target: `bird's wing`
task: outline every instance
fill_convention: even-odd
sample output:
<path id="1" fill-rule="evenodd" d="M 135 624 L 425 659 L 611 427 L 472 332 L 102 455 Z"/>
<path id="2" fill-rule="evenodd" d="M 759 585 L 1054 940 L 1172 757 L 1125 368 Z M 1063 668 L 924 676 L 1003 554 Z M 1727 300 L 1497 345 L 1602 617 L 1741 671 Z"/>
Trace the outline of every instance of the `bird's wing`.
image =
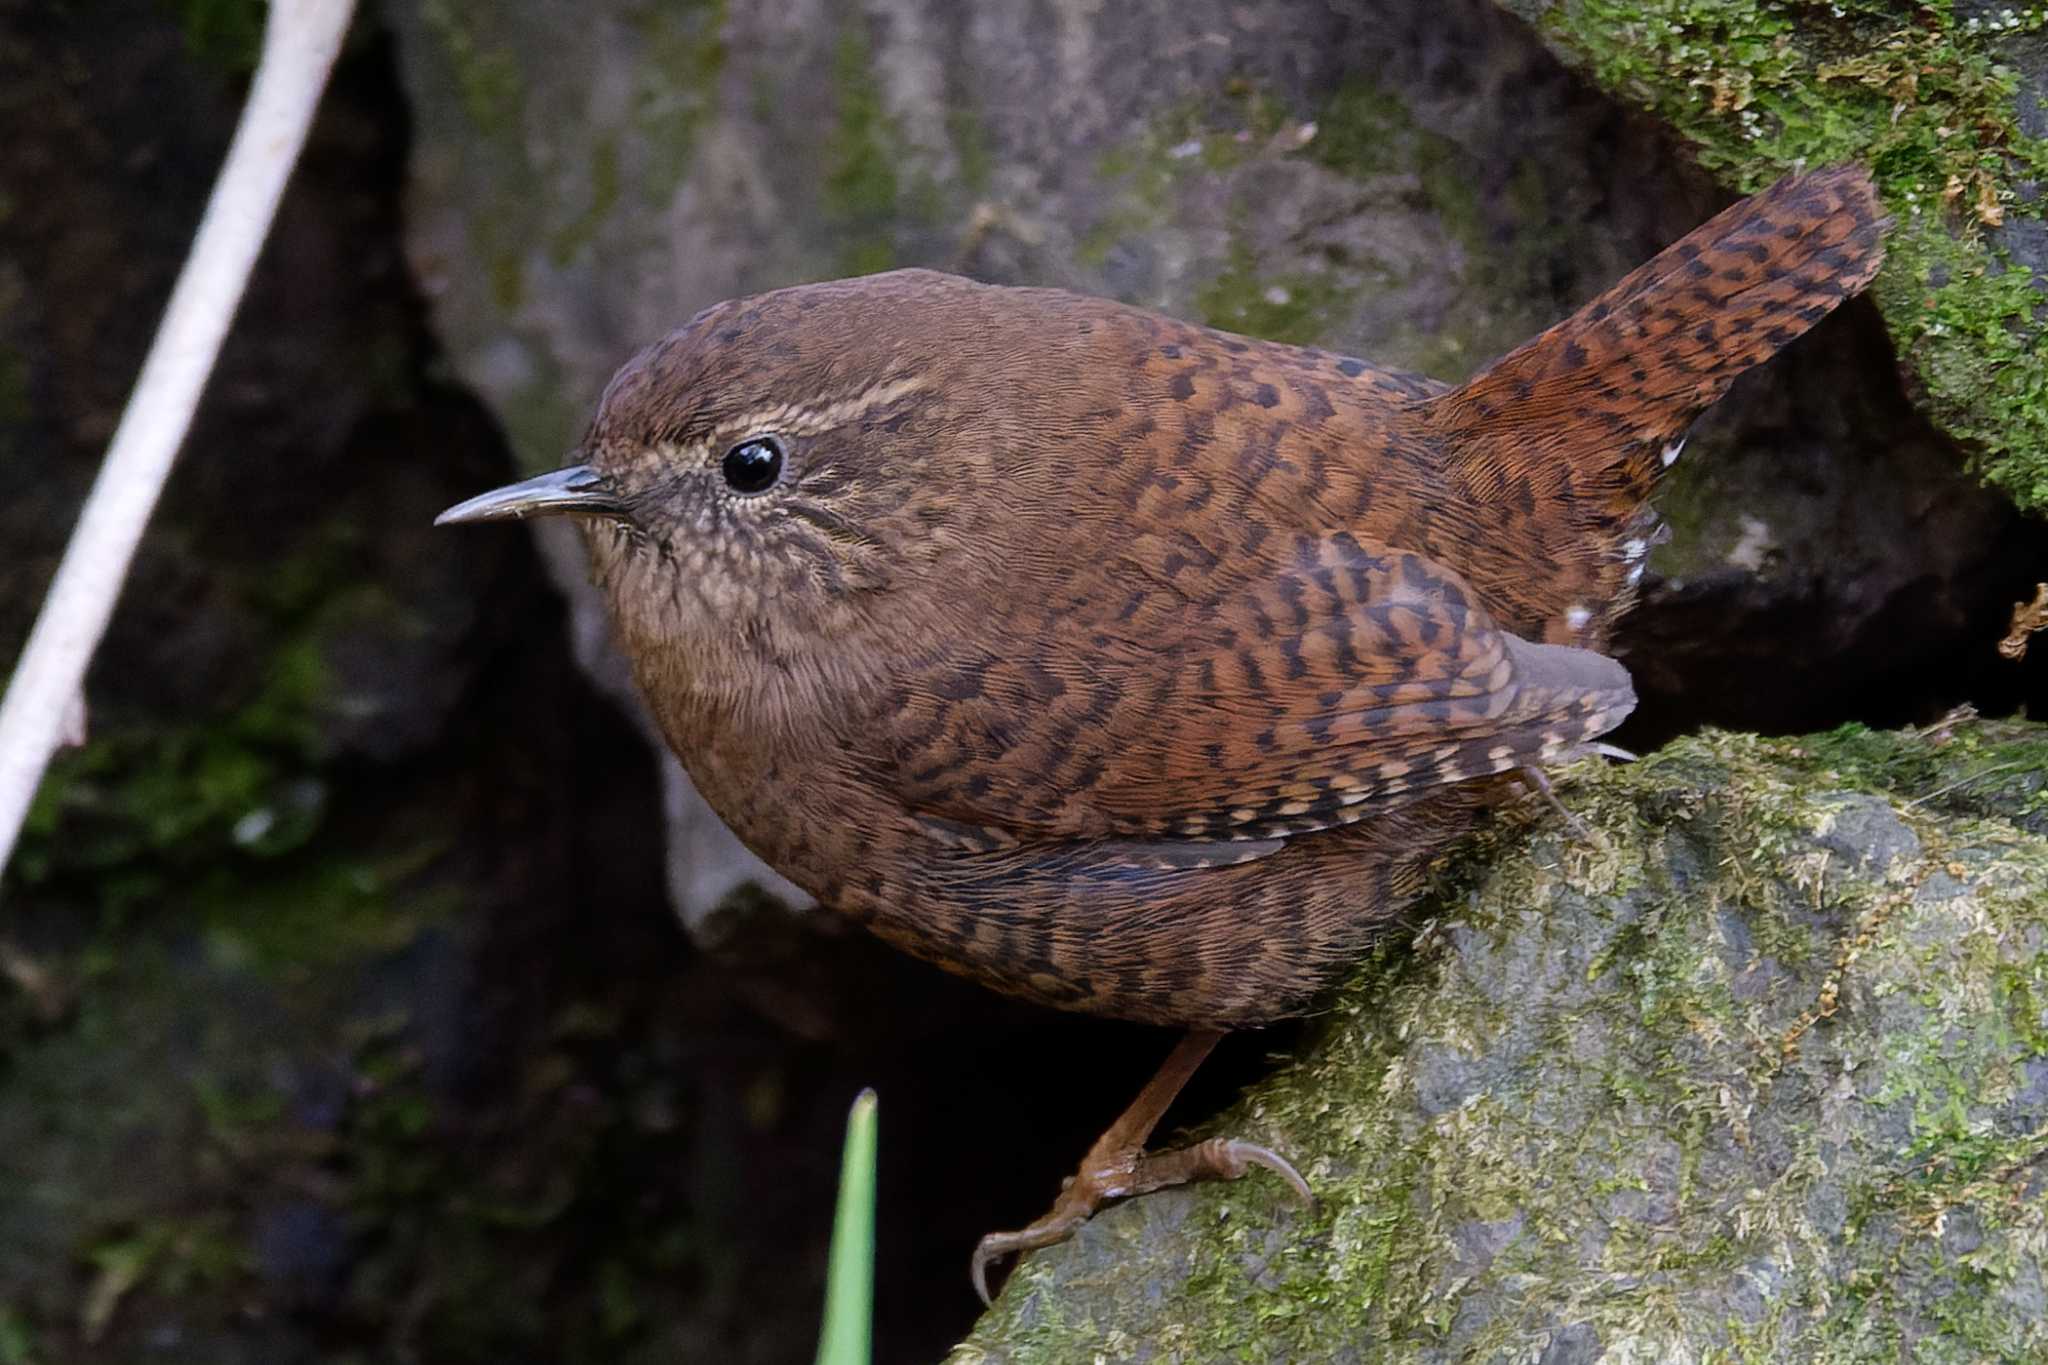
<path id="1" fill-rule="evenodd" d="M 1264 841 L 1349 823 L 1428 788 L 1557 760 L 1620 722 L 1635 700 L 1622 666 L 1588 650 L 1528 643 L 1499 631 L 1454 573 L 1427 558 L 1341 534 L 1300 536 L 1263 558 L 1255 575 L 1187 574 L 1224 589 L 1193 597 L 1176 588 L 1172 563 L 1138 578 L 1111 576 L 1018 609 L 1006 652 L 949 641 L 921 659 L 901 661 L 898 684 L 856 741 L 897 800 L 966 847 L 1045 838 L 1141 841 Z"/>

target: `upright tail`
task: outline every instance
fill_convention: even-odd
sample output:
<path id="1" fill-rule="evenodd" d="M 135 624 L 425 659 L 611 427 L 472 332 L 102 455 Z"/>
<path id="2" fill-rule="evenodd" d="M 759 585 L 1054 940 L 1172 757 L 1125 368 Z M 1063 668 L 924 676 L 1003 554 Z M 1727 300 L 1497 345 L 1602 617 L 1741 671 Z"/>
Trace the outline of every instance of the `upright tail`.
<path id="1" fill-rule="evenodd" d="M 1882 261 L 1884 219 L 1869 176 L 1859 167 L 1843 166 L 1790 177 L 1724 211 L 1633 272 L 1589 304 L 1449 393 L 1428 401 L 1422 417 L 1446 455 L 1448 473 L 1472 497 L 1543 508 L 1540 551 L 1563 570 L 1560 600 L 1586 604 L 1595 617 L 1621 591 L 1616 545 L 1635 543 L 1646 497 L 1691 422 L 1745 370 L 1767 359 L 1869 283 Z M 1576 632 L 1552 631 L 1548 637 L 1577 644 Z"/>

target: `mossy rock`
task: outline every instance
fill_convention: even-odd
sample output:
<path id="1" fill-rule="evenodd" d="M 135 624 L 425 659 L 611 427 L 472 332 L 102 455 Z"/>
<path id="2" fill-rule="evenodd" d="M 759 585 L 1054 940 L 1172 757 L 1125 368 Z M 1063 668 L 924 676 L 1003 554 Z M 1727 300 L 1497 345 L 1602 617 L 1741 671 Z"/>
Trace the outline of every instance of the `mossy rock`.
<path id="1" fill-rule="evenodd" d="M 2042 1360 L 2048 1349 L 2048 838 L 2048 728 L 1963 721 L 1925 732 L 1836 734 L 1777 742 L 1710 732 L 1626 767 L 1574 769 L 1560 785 L 1564 801 L 1595 833 L 1576 837 L 1538 803 L 1509 813 L 1443 870 L 1426 929 L 1361 968 L 1293 1059 L 1210 1126 L 1270 1143 L 1297 1159 L 1321 1201 L 1306 1213 L 1270 1178 L 1158 1194 L 1106 1210 L 1072 1242 L 1027 1259 L 951 1365 L 1068 1361 Z"/>
<path id="2" fill-rule="evenodd" d="M 1982 476 L 2035 514 L 2048 511 L 2048 274 L 2048 5 L 1945 0 L 1917 5 L 1880 0 L 1502 0 L 1504 7 L 1534 25 L 1551 48 L 1617 97 L 1651 111 L 1689 144 L 1701 163 L 1735 189 L 1751 192 L 1793 168 L 1853 160 L 1872 167 L 1895 223 L 1886 267 L 1872 290 L 1924 408 L 1940 427 L 1972 448 Z"/>

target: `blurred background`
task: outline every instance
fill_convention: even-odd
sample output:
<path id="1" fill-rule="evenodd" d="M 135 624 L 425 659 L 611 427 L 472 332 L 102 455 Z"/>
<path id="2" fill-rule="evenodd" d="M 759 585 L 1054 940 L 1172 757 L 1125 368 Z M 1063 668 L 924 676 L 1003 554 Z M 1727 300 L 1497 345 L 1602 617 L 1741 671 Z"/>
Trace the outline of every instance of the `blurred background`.
<path id="1" fill-rule="evenodd" d="M 965 1260 L 981 1232 L 1028 1221 L 1171 1043 L 1163 1034 L 1007 1005 L 790 905 L 706 819 L 638 719 L 562 528 L 432 532 L 440 507 L 564 457 L 613 367 L 709 302 L 797 281 L 912 264 L 1111 295 L 1209 323 L 1459 379 L 1553 320 L 1771 173 L 1654 106 L 1657 83 L 1564 32 L 1545 7 L 1464 0 L 970 0 L 599 0 L 591 4 L 392 0 L 360 15 L 251 290 L 89 683 L 90 741 L 60 758 L 0 894 L 0 1361 L 807 1360 L 813 1351 L 841 1123 L 861 1085 L 882 1095 L 879 1357 L 936 1360 L 975 1317 Z M 1777 732 L 1928 721 L 1963 700 L 1996 715 L 2048 696 L 2042 661 L 2002 662 L 1992 646 L 2048 561 L 2048 531 L 1975 476 L 1949 382 L 1896 309 L 1914 282 L 1842 309 L 1706 416 L 1659 505 L 1673 525 L 1620 642 L 1644 703 L 1618 741 L 1639 748 L 1706 724 Z M 246 92 L 264 17 L 256 0 L 0 1 L 0 656 L 18 650 L 158 318 Z M 2026 136 L 2044 138 L 2040 29 L 1980 39 L 1967 6 L 1834 5 L 1835 43 L 1925 10 L 1943 42 L 2009 42 Z M 1285 1031 L 1235 1039 L 1183 1108 L 1212 1107 L 1288 1045 Z M 2015 212 L 1978 222 L 2023 289 L 2048 257 L 2023 189 Z M 1748 105 L 1706 83 L 1691 98 L 1734 128 Z M 1762 69 L 1719 20 L 1732 69 Z M 1654 57 L 1670 31 L 1623 32 Z"/>

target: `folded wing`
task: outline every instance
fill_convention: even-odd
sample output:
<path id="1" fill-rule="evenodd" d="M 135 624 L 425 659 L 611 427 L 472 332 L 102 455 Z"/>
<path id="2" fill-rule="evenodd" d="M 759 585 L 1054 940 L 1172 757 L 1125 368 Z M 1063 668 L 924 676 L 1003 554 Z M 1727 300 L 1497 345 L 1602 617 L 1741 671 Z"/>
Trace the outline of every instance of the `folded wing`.
<path id="1" fill-rule="evenodd" d="M 1587 650 L 1529 643 L 1499 631 L 1454 572 L 1421 556 L 1337 533 L 1296 538 L 1256 574 L 1194 599 L 1161 582 L 1124 582 L 1020 609 L 1011 653 L 946 647 L 904 666 L 899 685 L 862 743 L 904 807 L 970 849 L 1049 839 L 1140 841 L 1195 843 L 1269 841 L 1354 822 L 1434 787 L 1563 759 L 1620 722 L 1635 704 L 1627 673 L 1615 661 Z"/>

